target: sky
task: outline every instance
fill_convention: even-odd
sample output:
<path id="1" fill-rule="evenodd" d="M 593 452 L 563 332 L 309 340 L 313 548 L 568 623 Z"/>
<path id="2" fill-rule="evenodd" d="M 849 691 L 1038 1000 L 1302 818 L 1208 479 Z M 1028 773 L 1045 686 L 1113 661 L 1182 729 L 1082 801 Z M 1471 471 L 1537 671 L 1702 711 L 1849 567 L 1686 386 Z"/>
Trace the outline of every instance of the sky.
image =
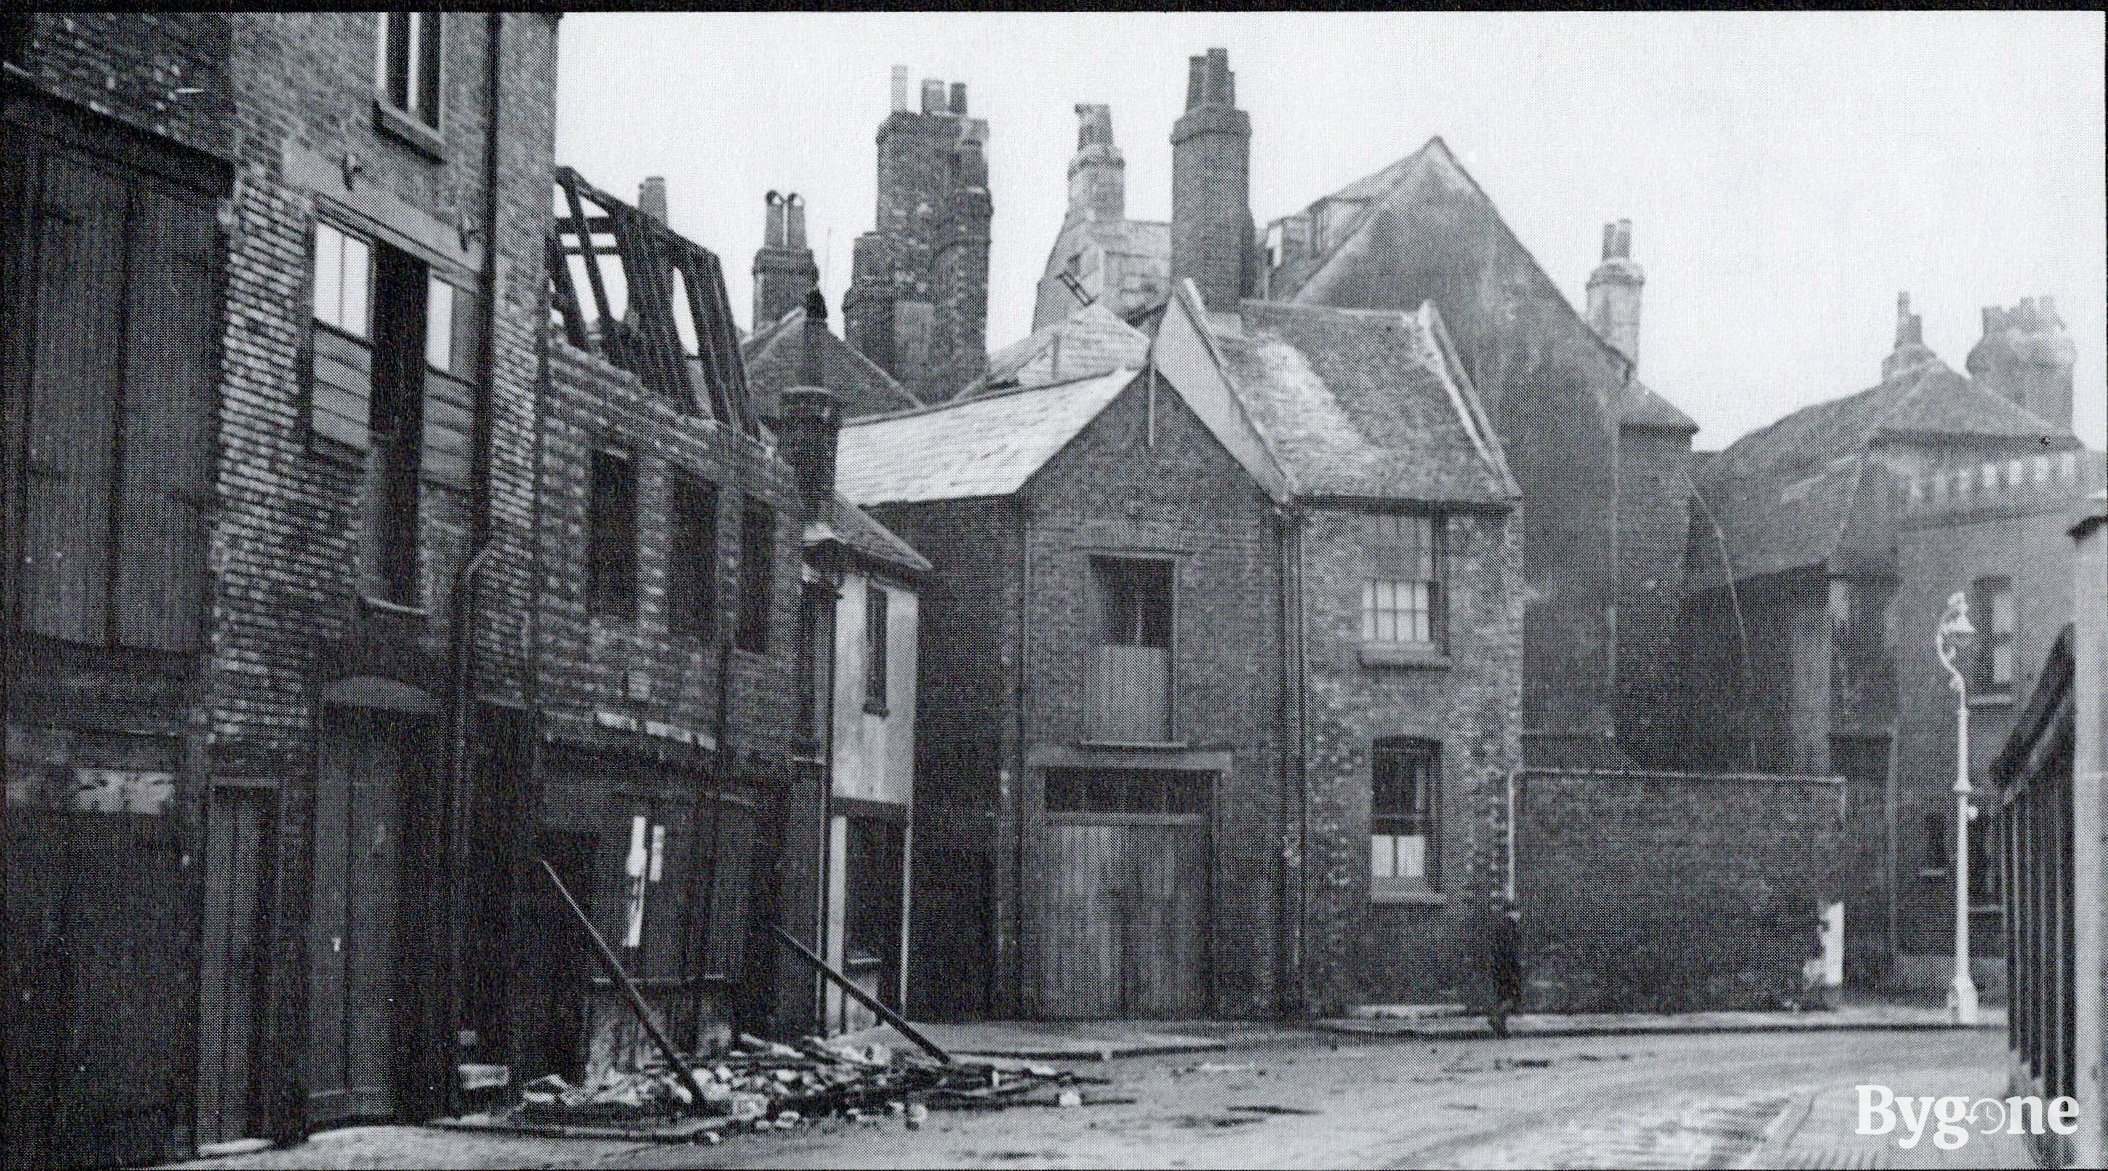
<path id="1" fill-rule="evenodd" d="M 891 66 L 908 66 L 912 103 L 925 77 L 967 83 L 970 114 L 986 119 L 993 221 L 988 339 L 992 349 L 1028 332 L 1034 288 L 1063 217 L 1078 102 L 1108 103 L 1126 167 L 1128 216 L 1169 219 L 1171 125 L 1183 108 L 1188 56 L 1224 46 L 1252 124 L 1252 209 L 1260 227 L 1442 136 L 1571 302 L 1580 307 L 1607 221 L 1629 217 L 1645 283 L 1639 375 L 1701 424 L 1697 447 L 1712 450 L 1799 407 L 1873 385 L 1894 337 L 1896 293 L 1909 291 L 1928 345 L 1958 370 L 1981 332 L 1980 308 L 2049 294 L 2077 343 L 2075 430 L 2094 449 L 2108 444 L 2104 373 L 2108 208 L 2102 13 L 1905 13 L 576 13 L 560 22 L 557 158 L 603 189 L 630 197 L 646 175 L 667 177 L 671 227 L 720 254 L 739 324 L 750 329 L 751 271 L 769 189 L 802 194 L 830 306 L 847 286 L 851 242 L 874 221 L 876 129 L 889 110 Z"/>

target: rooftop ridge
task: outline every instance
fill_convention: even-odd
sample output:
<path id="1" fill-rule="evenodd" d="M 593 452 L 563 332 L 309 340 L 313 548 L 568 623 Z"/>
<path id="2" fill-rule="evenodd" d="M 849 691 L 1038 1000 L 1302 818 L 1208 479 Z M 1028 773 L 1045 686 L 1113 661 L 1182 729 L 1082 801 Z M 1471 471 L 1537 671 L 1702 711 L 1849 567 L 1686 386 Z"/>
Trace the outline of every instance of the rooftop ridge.
<path id="1" fill-rule="evenodd" d="M 951 400 L 898 411 L 866 416 L 844 422 L 843 427 L 847 429 L 985 404 L 1017 396 L 1074 387 L 1079 384 L 1123 375 L 1130 378 L 1139 373 L 1141 368 L 1122 366 L 1109 371 L 1089 373 L 1052 383 L 999 388 L 968 398 Z"/>

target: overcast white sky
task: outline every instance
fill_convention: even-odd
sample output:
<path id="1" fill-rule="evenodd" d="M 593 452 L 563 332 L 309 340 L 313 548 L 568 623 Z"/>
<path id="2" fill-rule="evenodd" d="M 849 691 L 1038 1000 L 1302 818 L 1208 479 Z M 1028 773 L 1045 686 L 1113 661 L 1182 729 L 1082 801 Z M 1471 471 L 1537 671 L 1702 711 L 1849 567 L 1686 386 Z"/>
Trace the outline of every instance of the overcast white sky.
<path id="1" fill-rule="evenodd" d="M 971 113 L 989 119 L 993 231 L 989 342 L 996 347 L 1028 331 L 1034 285 L 1063 215 L 1077 102 L 1108 102 L 1126 163 L 1129 216 L 1169 218 L 1169 128 L 1183 106 L 1188 55 L 1226 46 L 1252 125 L 1252 211 L 1261 225 L 1443 136 L 1571 301 L 1581 305 L 1604 221 L 1629 216 L 1646 278 L 1640 374 L 1702 424 L 1697 445 L 1712 449 L 1799 406 L 1871 385 L 1892 342 L 1895 293 L 1910 290 L 1931 347 L 1958 369 L 1980 332 L 1979 308 L 2052 294 L 2078 346 L 2076 430 L 2093 448 L 2104 446 L 2104 265 L 2108 265 L 2102 13 L 1288 14 L 573 14 L 562 19 L 557 155 L 599 186 L 629 197 L 646 174 L 668 177 L 672 227 L 720 253 L 743 327 L 768 189 L 802 193 L 831 306 L 847 284 L 851 241 L 874 220 L 874 133 L 889 107 L 889 67 L 907 64 L 911 78 L 967 82 Z"/>

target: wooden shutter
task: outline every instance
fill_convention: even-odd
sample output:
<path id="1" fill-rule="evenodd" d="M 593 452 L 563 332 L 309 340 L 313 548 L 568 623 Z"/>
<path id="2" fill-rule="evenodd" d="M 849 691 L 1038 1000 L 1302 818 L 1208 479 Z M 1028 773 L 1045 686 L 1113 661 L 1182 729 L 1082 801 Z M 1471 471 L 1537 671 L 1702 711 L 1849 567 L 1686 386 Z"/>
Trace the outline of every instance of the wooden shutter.
<path id="1" fill-rule="evenodd" d="M 20 575 L 24 626 L 34 633 L 95 645 L 105 641 L 114 430 L 123 356 L 125 186 L 104 173 L 62 154 L 45 155 L 41 187 L 33 213 L 35 242 L 34 339 L 29 387 L 25 493 L 27 510 Z"/>
<path id="2" fill-rule="evenodd" d="M 318 325 L 313 330 L 313 382 L 311 418 L 315 434 L 361 452 L 367 449 L 369 442 L 372 355 L 368 345 Z"/>
<path id="3" fill-rule="evenodd" d="M 425 478 L 460 489 L 468 487 L 474 414 L 474 381 L 479 375 L 480 298 L 465 289 L 455 285 L 452 321 L 452 362 L 450 370 L 443 372 L 426 367 L 424 379 L 423 434 L 420 470 Z"/>
<path id="4" fill-rule="evenodd" d="M 216 237 L 211 205 L 198 196 L 179 198 L 142 184 L 134 192 L 127 287 L 123 430 L 113 606 L 115 638 L 124 645 L 190 652 L 199 645 L 207 509 L 210 503 L 211 425 L 215 394 L 217 301 L 213 271 Z"/>

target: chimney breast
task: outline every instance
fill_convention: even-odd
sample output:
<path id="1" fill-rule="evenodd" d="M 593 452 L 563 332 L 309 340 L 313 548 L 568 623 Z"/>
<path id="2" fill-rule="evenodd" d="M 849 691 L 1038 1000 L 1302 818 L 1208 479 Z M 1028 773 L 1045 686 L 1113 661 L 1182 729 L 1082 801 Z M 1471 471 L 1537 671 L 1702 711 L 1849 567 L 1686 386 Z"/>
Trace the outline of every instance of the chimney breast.
<path id="1" fill-rule="evenodd" d="M 1175 124 L 1170 138 L 1173 146 L 1172 282 L 1191 278 L 1208 308 L 1225 312 L 1253 290 L 1259 263 L 1249 204 L 1249 155 L 1251 128 L 1248 114 L 1234 106 L 1234 78 L 1229 70 L 1226 49 L 1210 49 L 1205 55 L 1189 58 L 1188 108 Z"/>

